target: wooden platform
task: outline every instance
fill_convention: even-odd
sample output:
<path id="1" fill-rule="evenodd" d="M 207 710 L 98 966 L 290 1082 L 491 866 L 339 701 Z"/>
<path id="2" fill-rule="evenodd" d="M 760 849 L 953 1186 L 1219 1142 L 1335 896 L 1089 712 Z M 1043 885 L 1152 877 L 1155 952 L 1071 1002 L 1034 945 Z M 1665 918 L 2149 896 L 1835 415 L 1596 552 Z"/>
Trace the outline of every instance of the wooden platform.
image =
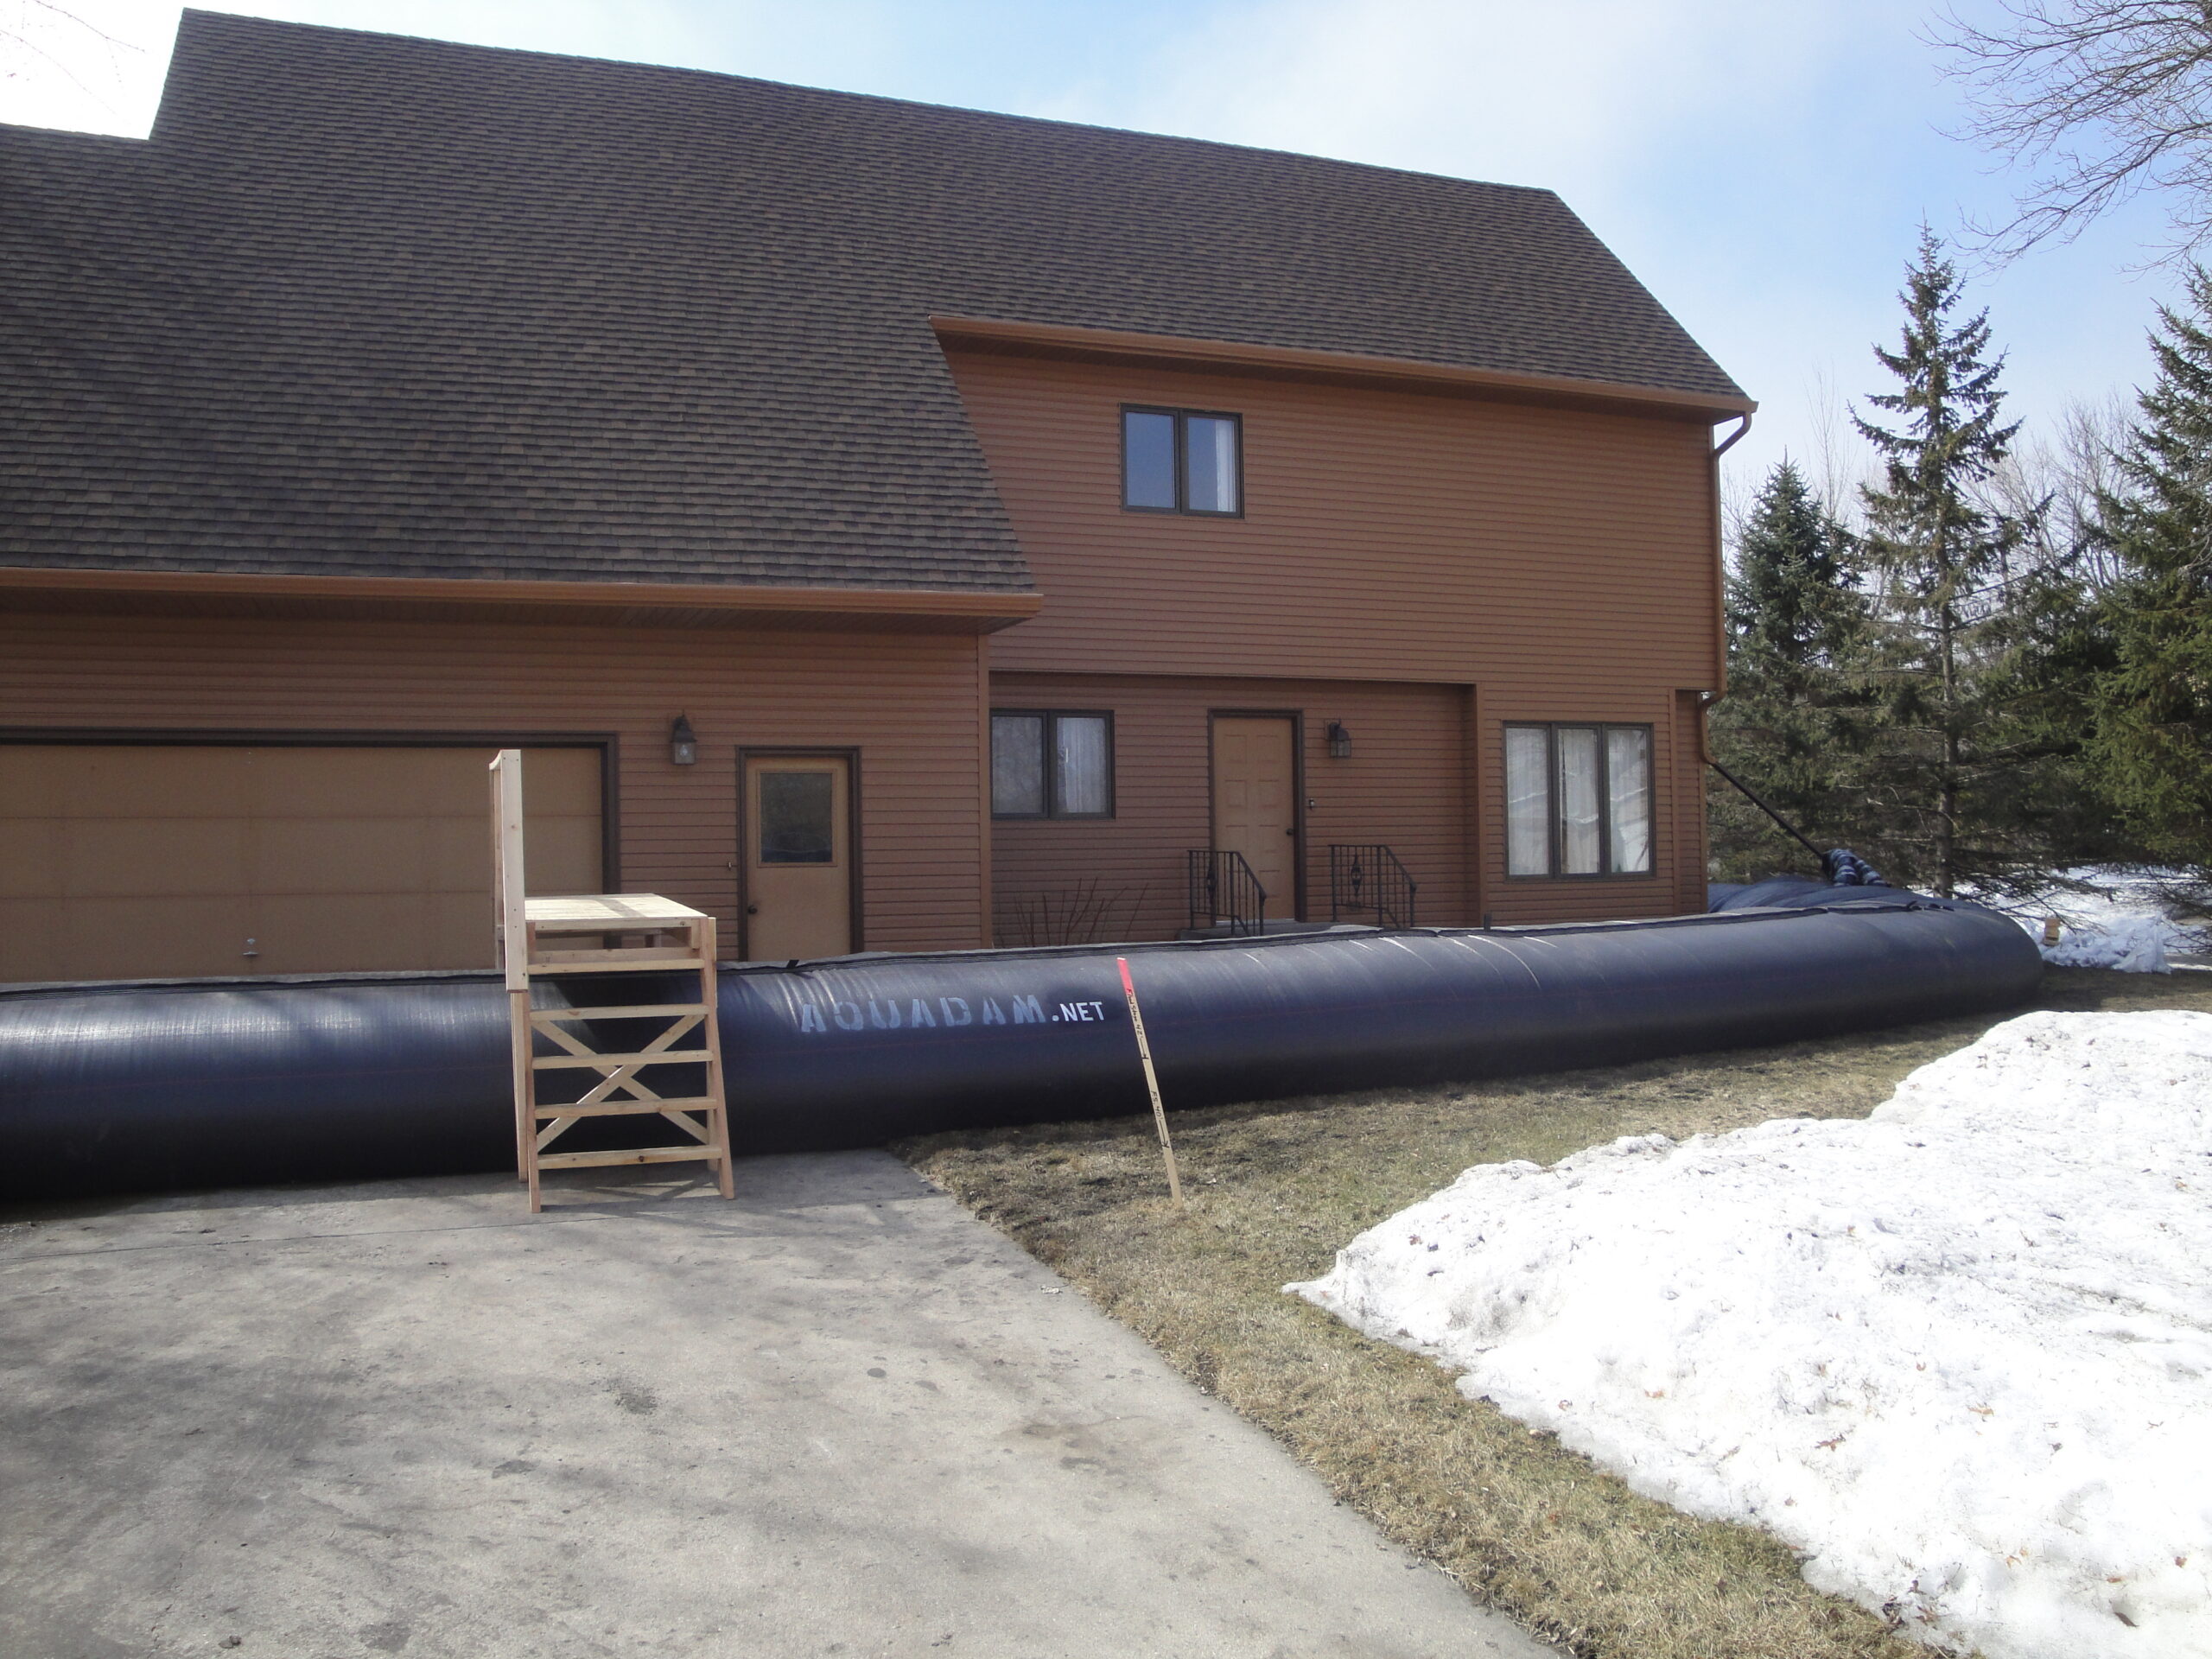
<path id="1" fill-rule="evenodd" d="M 734 1196 L 727 1106 L 715 1011 L 715 922 L 703 912 L 655 894 L 589 894 L 527 898 L 522 891 L 520 753 L 509 749 L 492 764 L 499 946 L 510 1002 L 518 1179 L 527 1183 L 531 1211 L 542 1208 L 541 1173 L 547 1170 L 701 1161 L 714 1166 L 723 1198 Z M 612 1001 L 581 1006 L 538 1005 L 535 987 L 562 976 L 626 972 L 684 975 L 696 980 L 696 991 L 678 1001 Z M 686 1140 L 672 1145 L 565 1153 L 549 1150 L 567 1131 L 587 1118 L 658 1114 L 685 1132 Z M 600 1074 L 579 1094 L 548 1100 L 541 1094 L 550 1082 L 580 1071 Z M 703 1068 L 704 1085 L 681 1094 L 664 1093 L 668 1068 Z M 596 1027 L 625 1021 L 620 1048 L 601 1046 Z M 653 1022 L 658 1028 L 642 1040 L 626 1023 Z M 662 1073 L 657 1088 L 648 1072 Z"/>

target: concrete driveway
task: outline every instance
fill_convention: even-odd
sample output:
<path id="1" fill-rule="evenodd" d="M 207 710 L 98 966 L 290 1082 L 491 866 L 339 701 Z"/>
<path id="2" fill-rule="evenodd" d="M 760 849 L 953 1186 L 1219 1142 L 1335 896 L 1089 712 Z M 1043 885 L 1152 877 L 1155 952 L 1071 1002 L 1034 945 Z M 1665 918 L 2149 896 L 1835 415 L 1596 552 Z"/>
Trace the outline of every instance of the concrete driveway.
<path id="1" fill-rule="evenodd" d="M 740 1166 L 738 1203 L 666 1181 L 563 1189 L 533 1222 L 511 1180 L 486 1178 L 229 1193 L 0 1215 L 0 1654 L 16 1659 L 192 1654 L 312 1659 L 404 1653 L 417 1659 L 566 1659 L 566 1656 L 1382 1656 L 1529 1658 L 1550 1651 L 1381 1539 L 1266 1436 L 1176 1376 L 1145 1344 L 887 1154 L 761 1159 Z"/>

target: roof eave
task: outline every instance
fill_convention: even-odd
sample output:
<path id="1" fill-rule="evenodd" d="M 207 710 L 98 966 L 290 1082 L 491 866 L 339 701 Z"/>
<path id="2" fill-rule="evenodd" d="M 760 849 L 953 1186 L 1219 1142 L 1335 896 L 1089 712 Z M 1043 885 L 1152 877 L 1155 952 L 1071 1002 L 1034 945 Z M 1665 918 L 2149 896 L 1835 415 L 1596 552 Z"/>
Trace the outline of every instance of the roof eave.
<path id="1" fill-rule="evenodd" d="M 992 632 L 1037 614 L 1045 602 L 1039 593 L 804 586 L 331 575 L 16 566 L 0 566 L 0 610 L 98 610 L 203 614 L 367 615 L 702 627 L 771 627 L 872 632 Z"/>
<path id="2" fill-rule="evenodd" d="M 942 340 L 1010 348 L 1184 363 L 1194 366 L 1309 374 L 1372 382 L 1418 383 L 1425 389 L 1460 391 L 1533 401 L 1721 421 L 1751 413 L 1758 404 L 1742 393 L 1721 394 L 1547 374 L 1465 366 L 1370 354 L 954 315 L 932 315 L 928 321 Z"/>

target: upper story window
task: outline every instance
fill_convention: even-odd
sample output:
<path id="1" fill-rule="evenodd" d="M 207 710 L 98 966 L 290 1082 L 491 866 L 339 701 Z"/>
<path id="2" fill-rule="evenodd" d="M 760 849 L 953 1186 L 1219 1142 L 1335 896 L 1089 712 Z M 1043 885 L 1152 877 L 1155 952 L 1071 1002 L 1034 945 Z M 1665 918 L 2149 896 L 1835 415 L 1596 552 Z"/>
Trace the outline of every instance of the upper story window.
<path id="1" fill-rule="evenodd" d="M 1125 509 L 1227 516 L 1237 516 L 1242 511 L 1241 417 L 1236 414 L 1180 410 L 1125 407 L 1122 416 Z"/>
<path id="2" fill-rule="evenodd" d="M 1651 873 L 1651 730 L 1649 726 L 1533 723 L 1505 727 L 1509 876 L 1643 874 Z"/>
<path id="3" fill-rule="evenodd" d="M 992 812 L 995 817 L 1110 817 L 1113 813 L 1112 721 L 1108 713 L 993 709 L 991 718 Z"/>

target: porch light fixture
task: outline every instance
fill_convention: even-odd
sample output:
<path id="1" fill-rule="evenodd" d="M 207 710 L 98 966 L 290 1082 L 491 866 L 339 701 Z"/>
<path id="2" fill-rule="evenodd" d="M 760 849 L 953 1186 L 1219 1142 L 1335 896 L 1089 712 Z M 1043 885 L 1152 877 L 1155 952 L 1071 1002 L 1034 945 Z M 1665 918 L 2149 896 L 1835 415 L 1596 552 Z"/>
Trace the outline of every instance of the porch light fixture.
<path id="1" fill-rule="evenodd" d="M 679 715 L 672 724 L 670 738 L 670 754 L 672 764 L 681 766 L 694 766 L 697 760 L 697 741 L 696 734 L 686 715 Z"/>
<path id="2" fill-rule="evenodd" d="M 1351 739 L 1349 731 L 1339 721 L 1330 721 L 1325 730 L 1328 755 L 1332 759 L 1339 760 L 1351 758 Z"/>

